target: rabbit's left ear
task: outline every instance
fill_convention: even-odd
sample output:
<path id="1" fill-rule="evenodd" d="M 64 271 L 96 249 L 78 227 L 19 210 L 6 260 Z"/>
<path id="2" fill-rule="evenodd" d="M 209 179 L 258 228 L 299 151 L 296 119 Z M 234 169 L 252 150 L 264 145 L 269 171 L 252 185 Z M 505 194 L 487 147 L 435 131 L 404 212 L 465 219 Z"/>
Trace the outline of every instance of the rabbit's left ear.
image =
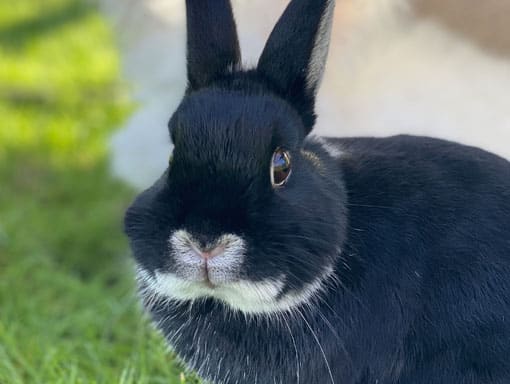
<path id="1" fill-rule="evenodd" d="M 188 89 L 195 90 L 205 87 L 240 64 L 241 56 L 236 26 L 231 5 L 229 0 L 186 0 L 187 22 L 187 55 Z"/>
<path id="2" fill-rule="evenodd" d="M 315 101 L 318 88 L 322 79 L 328 54 L 335 0 L 292 0 L 270 35 L 258 64 L 258 72 L 272 84 L 276 86 L 278 92 L 296 108 L 303 118 L 307 135 L 312 129 L 316 119 L 315 110 Z"/>

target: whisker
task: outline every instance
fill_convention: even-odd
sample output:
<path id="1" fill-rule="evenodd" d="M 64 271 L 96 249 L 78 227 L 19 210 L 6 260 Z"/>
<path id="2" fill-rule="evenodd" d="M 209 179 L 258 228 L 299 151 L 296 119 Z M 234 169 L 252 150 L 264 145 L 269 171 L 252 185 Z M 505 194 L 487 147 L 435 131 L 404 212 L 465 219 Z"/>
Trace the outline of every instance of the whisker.
<path id="1" fill-rule="evenodd" d="M 330 365 L 328 361 L 324 350 L 317 335 L 316 334 L 313 330 L 309 323 L 299 309 L 298 308 L 297 312 L 301 317 L 305 323 L 312 334 L 317 344 L 318 345 L 324 360 L 327 367 L 328 371 L 331 381 L 332 384 L 335 384 L 335 382 Z"/>
<path id="2" fill-rule="evenodd" d="M 300 362 L 298 350 L 295 339 L 292 332 L 291 328 L 288 323 L 285 316 L 285 313 L 282 313 L 282 318 L 288 330 L 295 350 L 296 358 L 297 369 L 296 373 L 297 379 L 297 384 L 301 383 L 300 382 Z"/>

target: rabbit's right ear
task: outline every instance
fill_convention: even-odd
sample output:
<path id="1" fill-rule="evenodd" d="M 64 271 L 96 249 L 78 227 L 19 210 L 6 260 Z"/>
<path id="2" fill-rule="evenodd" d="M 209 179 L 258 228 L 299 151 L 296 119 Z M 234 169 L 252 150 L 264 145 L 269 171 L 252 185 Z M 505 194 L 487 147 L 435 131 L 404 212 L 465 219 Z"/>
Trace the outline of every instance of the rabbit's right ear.
<path id="1" fill-rule="evenodd" d="M 294 106 L 301 115 L 305 126 L 305 134 L 309 133 L 315 122 L 315 104 L 316 94 L 323 75 L 328 53 L 335 2 L 335 0 L 292 0 L 272 32 L 260 58 L 258 66 L 258 72 L 274 85 L 279 93 Z"/>
<path id="2" fill-rule="evenodd" d="M 239 44 L 235 22 L 231 5 L 229 0 L 186 0 L 187 22 L 187 56 L 188 90 L 196 90 L 208 86 L 215 80 L 240 65 L 241 57 Z"/>

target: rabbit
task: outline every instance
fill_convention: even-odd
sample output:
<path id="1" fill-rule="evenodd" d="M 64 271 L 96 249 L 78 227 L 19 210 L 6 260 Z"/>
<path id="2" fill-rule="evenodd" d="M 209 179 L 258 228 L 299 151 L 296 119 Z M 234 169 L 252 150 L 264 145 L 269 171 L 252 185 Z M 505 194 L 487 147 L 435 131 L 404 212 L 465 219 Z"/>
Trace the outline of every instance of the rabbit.
<path id="1" fill-rule="evenodd" d="M 169 121 L 169 134 L 175 146 L 166 171 L 155 184 L 136 198 L 125 215 L 125 230 L 132 248 L 142 303 L 178 358 L 206 382 L 216 384 L 502 384 L 510 381 L 510 162 L 477 148 L 427 137 L 399 136 L 384 138 L 321 138 L 311 134 L 316 119 L 315 100 L 327 59 L 334 0 L 292 0 L 277 23 L 255 68 L 243 69 L 233 12 L 229 0 L 187 0 L 187 88 L 183 100 Z"/>

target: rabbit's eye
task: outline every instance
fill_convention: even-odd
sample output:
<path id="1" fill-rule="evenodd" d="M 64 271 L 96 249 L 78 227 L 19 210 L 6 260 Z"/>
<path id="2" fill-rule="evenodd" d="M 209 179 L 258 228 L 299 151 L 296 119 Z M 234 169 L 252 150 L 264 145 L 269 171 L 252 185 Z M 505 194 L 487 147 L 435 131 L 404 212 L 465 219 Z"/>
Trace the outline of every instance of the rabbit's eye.
<path id="1" fill-rule="evenodd" d="M 173 159 L 174 157 L 172 152 L 169 156 L 168 163 L 169 166 L 171 166 L 173 162 Z"/>
<path id="2" fill-rule="evenodd" d="M 287 181 L 291 173 L 291 160 L 289 152 L 288 152 L 280 148 L 274 152 L 272 159 L 271 170 L 270 174 L 273 187 L 280 187 L 284 185 Z"/>

